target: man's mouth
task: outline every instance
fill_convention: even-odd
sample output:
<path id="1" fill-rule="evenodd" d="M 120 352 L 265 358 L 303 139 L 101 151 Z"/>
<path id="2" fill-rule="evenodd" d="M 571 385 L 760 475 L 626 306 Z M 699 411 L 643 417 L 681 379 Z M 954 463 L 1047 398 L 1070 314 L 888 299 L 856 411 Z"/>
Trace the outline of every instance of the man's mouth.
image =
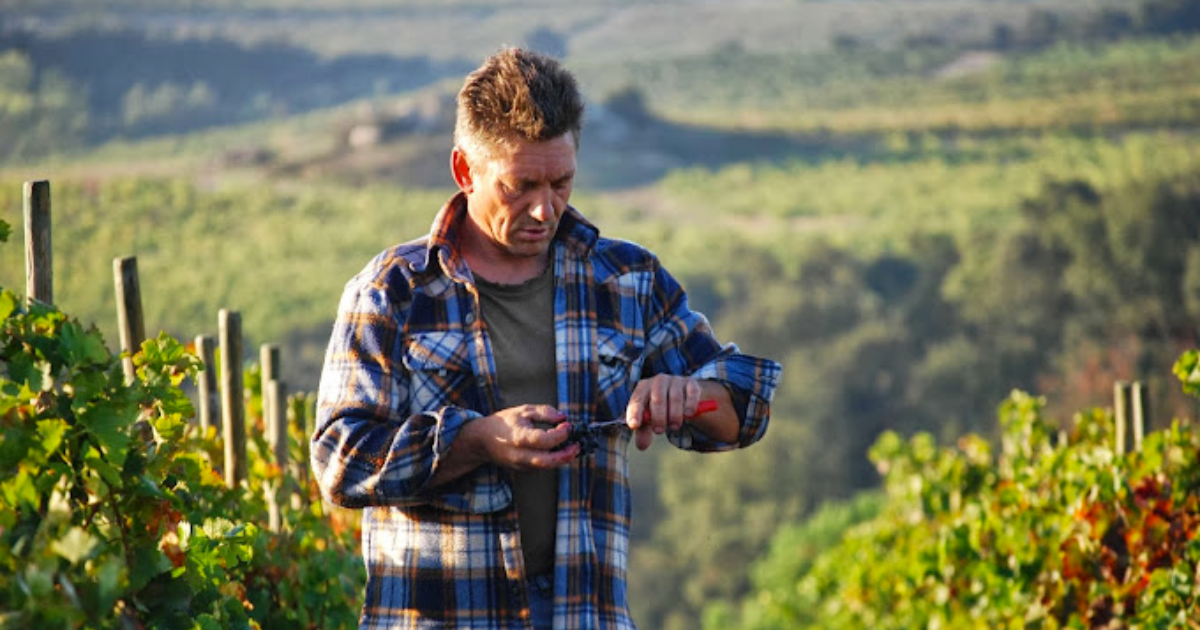
<path id="1" fill-rule="evenodd" d="M 526 226 L 519 229 L 517 233 L 522 238 L 530 240 L 541 240 L 546 238 L 550 231 L 549 226 Z"/>

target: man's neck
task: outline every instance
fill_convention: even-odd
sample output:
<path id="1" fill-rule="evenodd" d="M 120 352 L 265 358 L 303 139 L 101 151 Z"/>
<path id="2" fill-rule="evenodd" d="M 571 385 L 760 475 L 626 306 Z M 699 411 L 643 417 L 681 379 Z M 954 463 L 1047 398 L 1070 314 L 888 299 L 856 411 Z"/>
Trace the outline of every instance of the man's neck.
<path id="1" fill-rule="evenodd" d="M 494 247 L 488 247 L 483 244 L 477 243 L 465 243 L 461 251 L 463 257 L 472 273 L 496 284 L 519 284 L 540 276 L 547 266 L 550 259 L 549 250 L 536 256 L 522 257 L 512 256 Z"/>

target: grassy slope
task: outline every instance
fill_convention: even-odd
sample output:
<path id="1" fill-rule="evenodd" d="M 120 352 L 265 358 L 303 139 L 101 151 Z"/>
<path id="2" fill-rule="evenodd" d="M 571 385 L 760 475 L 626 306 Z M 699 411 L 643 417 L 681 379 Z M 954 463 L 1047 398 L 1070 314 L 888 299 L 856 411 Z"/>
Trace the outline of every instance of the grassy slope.
<path id="1" fill-rule="evenodd" d="M 908 50 L 896 61 L 889 50 L 870 49 L 849 54 L 831 52 L 800 57 L 756 54 L 728 54 L 681 61 L 674 64 L 643 62 L 629 67 L 637 82 L 661 93 L 657 103 L 666 117 L 699 125 L 845 134 L 906 130 L 957 131 L 1029 130 L 1089 127 L 1187 125 L 1200 114 L 1200 88 L 1193 72 L 1200 60 L 1200 39 L 1124 40 L 1108 45 L 1060 44 L 1035 53 L 975 54 L 983 63 L 977 70 L 960 76 L 942 76 L 941 71 L 963 58 L 943 48 Z M 898 66 L 904 72 L 885 72 Z"/>
<path id="2" fill-rule="evenodd" d="M 798 135 L 828 149 L 772 161 L 744 161 L 720 167 L 696 166 L 671 171 L 657 186 L 622 198 L 639 205 L 641 224 L 660 216 L 668 222 L 706 212 L 702 222 L 728 232 L 738 232 L 783 252 L 808 236 L 865 249 L 892 247 L 913 232 L 946 231 L 962 237 L 998 225 L 1049 179 L 1083 179 L 1101 190 L 1120 188 L 1138 181 L 1200 170 L 1194 123 L 1200 116 L 1197 99 L 1200 81 L 1185 69 L 1200 65 L 1200 38 L 1165 41 L 1131 41 L 1095 48 L 1064 44 L 1036 54 L 1002 60 L 981 73 L 950 80 L 930 79 L 925 72 L 876 80 L 827 74 L 814 81 L 833 84 L 859 104 L 845 109 L 819 104 L 813 109 L 749 108 L 768 86 L 793 97 L 829 98 L 800 77 L 788 85 L 763 86 L 745 78 L 744 65 L 729 64 L 732 89 L 705 98 L 686 88 L 668 92 L 665 102 L 682 102 L 693 96 L 690 109 L 668 109 L 671 116 L 734 126 L 738 112 L 758 117 L 755 123 L 782 135 Z M 715 72 L 683 63 L 673 69 L 677 85 L 712 84 Z M 885 105 L 876 105 L 870 95 L 889 91 L 879 83 L 913 84 Z M 811 59 L 772 57 L 765 60 L 776 67 L 812 64 Z M 644 72 L 668 76 L 670 65 L 664 63 Z M 1153 102 L 1154 107 L 1122 107 L 1136 101 Z M 862 112 L 873 112 L 874 120 L 863 126 Z M 680 243 L 685 236 L 676 234 L 670 242 Z"/>
<path id="3" fill-rule="evenodd" d="M 791 258 L 812 239 L 832 240 L 862 252 L 899 246 L 906 231 L 946 230 L 962 235 L 1000 224 L 1048 177 L 1088 179 L 1103 188 L 1200 167 L 1191 104 L 1197 78 L 1171 70 L 1195 65 L 1197 44 L 1193 41 L 1127 43 L 1094 51 L 1062 49 L 1002 63 L 981 74 L 943 82 L 924 69 L 894 79 L 858 76 L 830 78 L 831 91 L 805 90 L 806 74 L 797 72 L 794 84 L 752 74 L 737 65 L 709 78 L 683 73 L 650 93 L 652 109 L 678 123 L 712 124 L 802 138 L 812 150 L 780 159 L 738 158 L 734 164 L 700 165 L 683 160 L 665 179 L 624 189 L 579 191 L 576 201 L 610 232 L 653 245 L 676 272 L 718 274 L 731 263 L 727 253 L 743 238 Z M 217 308 L 239 308 L 251 343 L 283 339 L 295 329 L 311 330 L 319 345 L 342 282 L 380 248 L 423 231 L 449 186 L 408 190 L 382 183 L 364 187 L 279 179 L 257 168 L 225 170 L 217 158 L 229 146 L 264 145 L 295 158 L 328 150 L 329 132 L 347 109 L 304 117 L 129 145 L 111 145 L 89 155 L 0 171 L 0 218 L 18 225 L 20 180 L 45 176 L 55 181 L 57 294 L 66 308 L 101 323 L 109 339 L 115 339 L 109 260 L 134 253 L 139 257 L 148 332 L 162 327 L 184 336 L 215 331 Z M 678 72 L 682 66 L 669 58 L 656 65 L 626 57 L 603 61 L 604 39 L 578 36 L 580 72 L 589 91 L 639 80 L 636 71 Z M 20 285 L 20 243 L 0 247 L 0 286 Z M 1129 124 L 1144 108 L 1114 108 L 1114 116 L 1094 115 L 1112 103 L 1148 97 L 1168 113 Z M 789 97 L 792 109 L 766 106 L 757 88 L 770 87 Z M 1016 124 L 1007 116 L 1073 110 L 1070 118 L 1047 116 L 1034 124 Z M 771 68 L 794 68 L 813 59 L 770 54 Z M 179 176 L 179 181 L 142 183 L 127 178 L 139 174 Z M 1053 91 L 1065 79 L 1086 86 L 1082 91 Z M 312 387 L 311 373 L 303 380 L 287 376 L 292 387 Z M 717 84 L 742 87 L 733 91 L 692 90 Z M 285 364 L 299 360 L 291 345 L 285 345 Z M 808 108 L 804 117 L 790 115 L 801 99 Z"/>
<path id="4" fill-rule="evenodd" d="M 926 125 L 895 116 L 859 143 L 864 150 L 798 156 L 768 163 L 751 160 L 721 167 L 696 166 L 674 170 L 661 183 L 627 190 L 579 191 L 577 201 L 611 233 L 657 246 L 668 263 L 686 273 L 724 264 L 713 252 L 713 234 L 736 235 L 792 257 L 798 239 L 813 237 L 853 244 L 856 248 L 890 248 L 908 232 L 935 229 L 964 234 L 1003 220 L 1021 199 L 1034 193 L 1047 177 L 1086 179 L 1105 189 L 1144 177 L 1195 170 L 1200 160 L 1191 132 L 1168 129 L 1193 116 L 1187 95 L 1197 88 L 1175 69 L 1200 60 L 1196 41 L 1124 43 L 1089 57 L 1068 47 L 995 65 L 988 73 L 950 82 L 926 80 L 917 103 L 901 103 L 896 111 L 922 111 L 921 104 L 936 99 L 969 123 L 954 134 L 930 134 Z M 2 217 L 19 231 L 20 180 L 47 177 L 55 184 L 57 294 L 66 308 L 101 322 L 112 319 L 108 262 L 116 256 L 139 255 L 146 295 L 148 327 L 189 335 L 211 328 L 218 307 L 245 309 L 247 333 L 259 340 L 278 339 L 297 328 L 319 327 L 330 315 L 339 285 L 381 247 L 421 232 L 449 189 L 448 183 L 431 191 L 395 188 L 381 182 L 364 188 L 273 179 L 269 171 L 224 168 L 218 159 L 228 147 L 263 146 L 294 159 L 328 150 L 331 132 L 352 106 L 285 120 L 130 144 L 112 144 L 85 155 L 0 171 Z M 1133 130 L 1099 124 L 1082 136 L 1052 125 L 1035 129 L 987 129 L 992 111 L 1020 111 L 1031 94 L 1053 102 L 1048 87 L 1062 81 L 1107 88 L 1081 92 L 1074 102 L 1095 109 L 1110 101 L 1158 90 L 1165 104 L 1178 106 L 1160 130 L 1147 123 Z M 21 286 L 21 249 L 10 245 L 0 253 L 0 285 Z M 177 176 L 186 179 L 145 194 L 127 178 Z M 748 103 L 715 99 L 698 103 L 697 111 L 748 111 Z M 994 86 L 986 98 L 951 100 L 955 94 L 972 93 L 962 85 Z M 868 94 L 875 82 L 838 79 L 846 91 Z M 847 135 L 832 133 L 828 147 Z M 831 108 L 829 116 L 851 115 Z"/>

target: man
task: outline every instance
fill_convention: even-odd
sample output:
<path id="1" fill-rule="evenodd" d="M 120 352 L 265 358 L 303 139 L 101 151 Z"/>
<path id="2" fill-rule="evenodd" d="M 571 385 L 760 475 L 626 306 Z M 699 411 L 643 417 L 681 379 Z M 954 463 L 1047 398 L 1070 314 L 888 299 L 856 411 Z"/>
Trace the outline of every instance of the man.
<path id="1" fill-rule="evenodd" d="M 368 578 L 362 628 L 631 628 L 625 578 L 630 509 L 626 456 L 631 437 L 643 451 L 660 434 L 682 448 L 711 452 L 749 445 L 763 436 L 780 366 L 717 343 L 705 318 L 689 309 L 685 293 L 651 253 L 632 243 L 605 239 L 569 204 L 584 106 L 573 77 L 550 58 L 516 48 L 496 53 L 468 77 L 459 95 L 451 171 L 460 191 L 441 209 L 428 236 L 384 251 L 346 285 L 322 375 L 311 462 L 325 497 L 337 505 L 364 509 L 362 542 Z M 701 400 L 716 400 L 717 410 L 697 415 Z M 615 418 L 624 421 L 616 426 L 585 428 Z M 572 440 L 573 425 L 591 439 Z"/>

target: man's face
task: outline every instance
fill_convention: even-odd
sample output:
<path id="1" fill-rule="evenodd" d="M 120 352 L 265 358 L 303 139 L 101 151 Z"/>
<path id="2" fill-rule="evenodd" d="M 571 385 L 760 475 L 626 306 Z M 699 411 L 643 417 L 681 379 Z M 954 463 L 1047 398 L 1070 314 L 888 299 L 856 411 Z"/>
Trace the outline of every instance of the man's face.
<path id="1" fill-rule="evenodd" d="M 456 149 L 453 159 L 456 179 L 468 198 L 468 213 L 478 235 L 483 237 L 481 245 L 490 249 L 492 256 L 504 260 L 536 258 L 547 252 L 571 193 L 576 167 L 576 148 L 572 135 L 566 134 L 557 138 L 540 142 L 518 141 L 508 149 L 499 149 L 493 158 L 470 160 Z"/>

